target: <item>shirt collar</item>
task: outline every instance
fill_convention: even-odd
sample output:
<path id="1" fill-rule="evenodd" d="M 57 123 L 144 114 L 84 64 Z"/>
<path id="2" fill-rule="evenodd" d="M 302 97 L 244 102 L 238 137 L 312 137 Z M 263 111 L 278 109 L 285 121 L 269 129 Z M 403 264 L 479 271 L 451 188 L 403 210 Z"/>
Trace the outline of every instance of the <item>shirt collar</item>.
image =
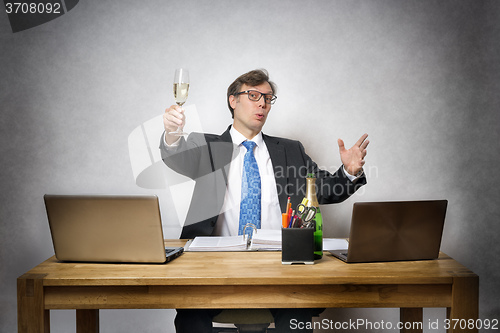
<path id="1" fill-rule="evenodd" d="M 231 137 L 234 144 L 239 146 L 240 145 L 245 141 L 251 141 L 255 142 L 258 147 L 262 147 L 263 143 L 263 140 L 262 131 L 258 133 L 255 137 L 250 140 L 247 139 L 244 135 L 239 132 L 232 126 L 230 130 Z"/>

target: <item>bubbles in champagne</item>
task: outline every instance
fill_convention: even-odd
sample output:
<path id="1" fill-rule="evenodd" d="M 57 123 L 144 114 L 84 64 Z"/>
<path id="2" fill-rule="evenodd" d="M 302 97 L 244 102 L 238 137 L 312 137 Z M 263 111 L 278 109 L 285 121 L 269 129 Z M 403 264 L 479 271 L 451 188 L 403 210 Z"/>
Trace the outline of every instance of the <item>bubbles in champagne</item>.
<path id="1" fill-rule="evenodd" d="M 174 83 L 174 96 L 176 103 L 180 106 L 182 106 L 186 101 L 187 100 L 189 87 L 189 83 Z"/>

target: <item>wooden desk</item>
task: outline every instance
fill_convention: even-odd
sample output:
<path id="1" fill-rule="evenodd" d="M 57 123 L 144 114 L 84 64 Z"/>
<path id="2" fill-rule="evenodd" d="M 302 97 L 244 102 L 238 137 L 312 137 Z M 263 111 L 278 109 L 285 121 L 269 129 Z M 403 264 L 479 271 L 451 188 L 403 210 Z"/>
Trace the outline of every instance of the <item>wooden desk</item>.
<path id="1" fill-rule="evenodd" d="M 281 265 L 281 252 L 262 252 L 200 253 L 188 252 L 167 265 L 96 264 L 60 263 L 53 257 L 20 276 L 17 281 L 18 307 L 18 332 L 50 332 L 50 309 L 77 309 L 77 333 L 99 331 L 99 309 L 218 308 L 270 308 L 279 307 L 302 308 L 377 307 L 401 307 L 401 321 L 406 322 L 422 322 L 422 307 L 447 307 L 449 319 L 469 320 L 478 318 L 478 276 L 451 258 L 443 254 L 437 260 L 427 261 L 356 264 L 346 264 L 327 254 L 313 265 Z M 183 245 L 175 242 L 168 242 L 168 246 Z"/>

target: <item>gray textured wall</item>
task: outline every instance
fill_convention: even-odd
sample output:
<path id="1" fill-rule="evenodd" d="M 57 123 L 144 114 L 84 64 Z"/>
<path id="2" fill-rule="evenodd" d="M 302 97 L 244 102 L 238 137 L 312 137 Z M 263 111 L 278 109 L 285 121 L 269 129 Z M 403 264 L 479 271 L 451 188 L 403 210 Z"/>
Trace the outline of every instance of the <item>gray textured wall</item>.
<path id="1" fill-rule="evenodd" d="M 174 68 L 182 65 L 190 69 L 192 85 L 188 104 L 195 105 L 204 131 L 221 133 L 231 121 L 225 100 L 225 90 L 237 75 L 254 68 L 267 68 L 278 87 L 278 98 L 264 130 L 267 134 L 301 139 L 310 155 L 321 165 L 333 170 L 340 164 L 336 142 L 339 136 L 350 146 L 366 131 L 371 139 L 367 159 L 368 186 L 344 204 L 324 207 L 327 237 L 347 237 L 353 201 L 449 199 L 449 207 L 441 249 L 480 275 L 480 317 L 500 320 L 500 247 L 498 243 L 500 212 L 499 174 L 496 170 L 499 162 L 500 42 L 500 2 L 495 0 L 341 1 L 236 2 L 232 1 L 81 1 L 72 11 L 49 23 L 15 34 L 11 32 L 7 15 L 0 13 L 1 194 L 0 231 L 0 332 L 16 332 L 16 277 L 53 254 L 42 198 L 44 193 L 155 193 L 161 197 L 166 236 L 178 237 L 178 217 L 165 213 L 174 207 L 171 189 L 140 188 L 135 181 L 127 140 L 134 128 L 159 115 L 172 103 L 171 82 Z M 173 311 L 165 310 L 102 311 L 101 319 L 104 332 L 172 332 Z M 324 316 L 333 319 L 366 318 L 397 321 L 398 310 L 328 310 Z M 56 311 L 52 317 L 53 332 L 74 332 L 72 312 Z M 426 317 L 444 316 L 444 309 L 425 311 Z"/>

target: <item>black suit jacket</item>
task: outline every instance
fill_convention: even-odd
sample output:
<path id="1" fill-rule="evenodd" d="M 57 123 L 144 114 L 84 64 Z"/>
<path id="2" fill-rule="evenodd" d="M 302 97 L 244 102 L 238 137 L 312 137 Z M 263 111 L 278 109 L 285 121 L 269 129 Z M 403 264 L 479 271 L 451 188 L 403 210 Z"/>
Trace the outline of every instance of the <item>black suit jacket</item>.
<path id="1" fill-rule="evenodd" d="M 233 150 L 237 148 L 233 143 L 229 132 L 230 126 L 222 135 L 191 133 L 186 141 L 182 137 L 178 148 L 174 150 L 167 150 L 162 138 L 160 146 L 163 162 L 175 171 L 189 177 L 195 181 L 195 186 L 190 206 L 180 238 L 184 239 L 212 235 L 215 225 L 223 204 L 227 183 L 227 175 L 233 154 Z M 328 204 L 342 202 L 355 192 L 358 188 L 366 183 L 366 178 L 362 176 L 353 182 L 348 179 L 340 167 L 333 175 L 328 171 L 319 169 L 317 165 L 305 152 L 304 148 L 300 142 L 292 140 L 270 136 L 263 134 L 263 139 L 267 147 L 273 165 L 279 202 L 282 211 L 284 213 L 288 197 L 291 197 L 293 208 L 301 202 L 306 193 L 306 177 L 308 173 L 314 173 L 316 177 L 317 195 L 319 204 Z"/>

